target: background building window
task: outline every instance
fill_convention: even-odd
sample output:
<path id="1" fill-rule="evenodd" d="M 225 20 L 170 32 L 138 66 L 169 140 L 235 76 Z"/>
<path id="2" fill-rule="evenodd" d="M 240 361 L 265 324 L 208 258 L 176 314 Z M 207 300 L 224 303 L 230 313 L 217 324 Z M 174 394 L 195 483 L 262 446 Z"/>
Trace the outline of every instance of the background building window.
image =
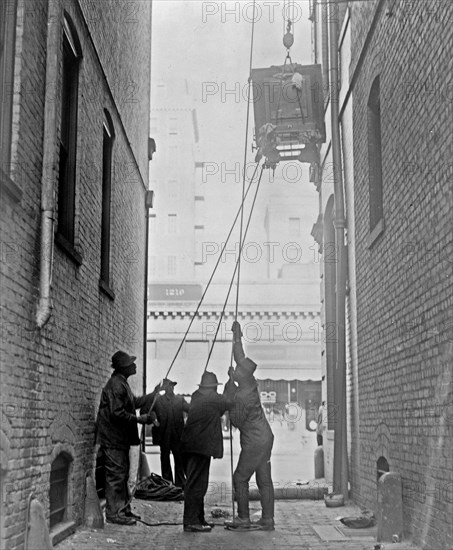
<path id="1" fill-rule="evenodd" d="M 290 237 L 300 237 L 301 235 L 300 218 L 298 217 L 290 217 L 289 220 L 289 233 Z"/>
<path id="2" fill-rule="evenodd" d="M 176 276 L 177 273 L 177 269 L 176 256 L 167 256 L 167 272 L 168 276 Z"/>
<path id="3" fill-rule="evenodd" d="M 381 131 L 380 92 L 380 80 L 378 75 L 375 79 L 372 85 L 368 101 L 367 119 L 368 135 L 368 168 L 369 190 L 370 233 L 376 228 L 383 218 L 382 161 Z"/>
<path id="4" fill-rule="evenodd" d="M 69 244 L 74 245 L 75 195 L 76 154 L 77 138 L 78 81 L 79 77 L 79 64 L 81 57 L 81 53 L 78 39 L 73 27 L 66 15 L 64 22 L 61 110 L 60 154 L 59 173 L 58 198 L 58 232 Z"/>
<path id="5" fill-rule="evenodd" d="M 148 265 L 149 272 L 148 274 L 150 279 L 156 279 L 157 275 L 157 257 L 155 256 L 149 256 L 149 267 Z"/>
<path id="6" fill-rule="evenodd" d="M 109 113 L 104 110 L 103 137 L 102 177 L 102 210 L 101 233 L 101 279 L 108 287 L 110 284 L 110 248 L 111 226 L 111 183 L 112 159 L 114 136 L 113 125 Z"/>
<path id="7" fill-rule="evenodd" d="M 0 5 L 0 161 L 1 163 L 0 167 L 8 176 L 10 172 L 11 139 L 12 121 L 12 114 L 14 83 L 14 69 L 16 26 L 17 0 L 11 0 L 7 1 L 3 0 Z"/>
<path id="8" fill-rule="evenodd" d="M 177 215 L 175 214 L 168 214 L 168 233 L 171 234 L 176 234 L 177 232 Z"/>
<path id="9" fill-rule="evenodd" d="M 172 136 L 178 135 L 178 118 L 176 117 L 170 117 L 169 122 L 169 135 L 174 135 Z"/>

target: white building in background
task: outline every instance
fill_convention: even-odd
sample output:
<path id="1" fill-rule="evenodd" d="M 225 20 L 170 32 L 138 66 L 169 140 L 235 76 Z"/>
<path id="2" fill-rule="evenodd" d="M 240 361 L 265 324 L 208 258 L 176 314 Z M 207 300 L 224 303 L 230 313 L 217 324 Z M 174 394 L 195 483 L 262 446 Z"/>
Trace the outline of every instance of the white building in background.
<path id="1" fill-rule="evenodd" d="M 150 185 L 157 195 L 150 219 L 147 382 L 150 390 L 165 375 L 174 357 L 204 291 L 240 203 L 240 185 L 227 185 L 221 170 L 212 176 L 214 163 L 202 158 L 195 105 L 185 84 L 166 80 L 157 84 L 152 92 L 151 135 L 156 136 L 157 152 L 151 168 Z M 256 375 L 265 399 L 275 390 L 278 403 L 297 402 L 302 406 L 315 409 L 321 398 L 321 382 L 319 267 L 317 261 L 317 247 L 309 233 L 318 209 L 317 192 L 308 179 L 308 168 L 294 161 L 277 167 L 275 175 L 265 170 L 242 257 L 238 320 L 243 325 L 245 352 L 258 363 Z M 239 250 L 238 223 L 197 316 L 172 368 L 170 377 L 178 382 L 178 393 L 192 393 L 196 388 L 211 352 L 208 370 L 216 373 L 220 381 L 226 381 L 231 358 L 231 324 L 234 319 L 236 288 L 234 283 L 214 348 L 212 344 L 228 290 Z M 244 228 L 251 202 L 251 195 L 245 209 Z"/>

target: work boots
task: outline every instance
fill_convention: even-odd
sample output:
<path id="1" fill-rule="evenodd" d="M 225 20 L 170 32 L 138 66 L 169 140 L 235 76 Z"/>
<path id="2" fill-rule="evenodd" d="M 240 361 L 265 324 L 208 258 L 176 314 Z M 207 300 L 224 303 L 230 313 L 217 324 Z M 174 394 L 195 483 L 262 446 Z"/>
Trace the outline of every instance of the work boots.
<path id="1" fill-rule="evenodd" d="M 262 518 L 257 521 L 252 523 L 254 524 L 252 525 L 259 525 L 261 530 L 270 531 L 275 530 L 274 518 Z"/>
<path id="2" fill-rule="evenodd" d="M 241 518 L 237 516 L 232 520 L 229 520 L 225 521 L 225 525 L 227 528 L 234 529 L 247 529 L 251 527 L 251 522 L 249 518 Z"/>

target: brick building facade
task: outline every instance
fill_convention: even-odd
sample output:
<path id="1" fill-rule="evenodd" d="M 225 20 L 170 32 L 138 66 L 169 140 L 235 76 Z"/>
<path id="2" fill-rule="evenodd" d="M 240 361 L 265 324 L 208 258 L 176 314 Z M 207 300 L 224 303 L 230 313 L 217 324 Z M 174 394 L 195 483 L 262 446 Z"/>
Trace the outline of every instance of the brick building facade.
<path id="1" fill-rule="evenodd" d="M 452 269 L 451 258 L 452 234 L 452 74 L 451 57 L 453 39 L 451 2 L 436 1 L 414 2 L 378 0 L 343 4 L 335 11 L 338 22 L 339 98 L 342 162 L 347 223 L 348 270 L 346 351 L 347 373 L 347 426 L 350 496 L 360 504 L 376 510 L 378 470 L 387 468 L 402 475 L 405 536 L 427 549 L 453 548 L 452 389 Z M 323 323 L 332 322 L 332 302 L 335 296 L 335 279 L 329 259 L 336 256 L 332 219 L 334 211 L 330 140 L 322 149 L 323 173 L 317 183 L 320 194 L 320 223 L 314 228 L 325 259 L 322 271 Z M 329 81 L 329 54 L 326 45 L 328 22 L 325 2 L 315 2 L 314 56 L 323 61 L 326 92 L 336 85 Z M 323 352 L 326 380 L 323 391 L 329 406 L 334 407 L 332 383 L 336 347 L 327 336 Z M 331 461 L 335 414 L 327 414 L 331 424 L 327 433 L 326 455 Z M 326 121 L 330 120 L 330 100 L 326 93 Z"/>
<path id="2" fill-rule="evenodd" d="M 1 189 L 2 199 L 1 232 L 2 339 L 1 376 L 2 419 L 0 427 L 1 445 L 1 548 L 24 548 L 28 500 L 32 494 L 42 505 L 52 530 L 81 522 L 84 500 L 85 476 L 94 470 L 94 422 L 101 390 L 111 373 L 110 357 L 119 347 L 137 356 L 138 373 L 131 382 L 137 394 L 142 390 L 145 269 L 145 195 L 148 185 L 148 152 L 150 85 L 151 4 L 148 0 L 126 3 L 79 0 L 9 0 L 1 6 Z"/>

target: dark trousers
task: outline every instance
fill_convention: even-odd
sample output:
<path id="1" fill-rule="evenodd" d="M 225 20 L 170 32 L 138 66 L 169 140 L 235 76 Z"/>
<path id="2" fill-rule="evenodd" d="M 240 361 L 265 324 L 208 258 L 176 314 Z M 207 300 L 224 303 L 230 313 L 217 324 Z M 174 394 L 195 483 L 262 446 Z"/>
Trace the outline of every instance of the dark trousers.
<path id="1" fill-rule="evenodd" d="M 184 488 L 185 484 L 184 462 L 178 446 L 162 446 L 161 444 L 160 450 L 161 472 L 163 478 L 173 483 L 179 487 Z M 173 455 L 174 461 L 175 475 L 173 479 L 172 469 L 170 459 L 170 451 Z"/>
<path id="2" fill-rule="evenodd" d="M 270 455 L 271 457 L 272 444 L 261 449 L 257 448 L 248 448 L 242 449 L 239 458 L 238 463 L 233 476 L 234 491 L 238 506 L 238 514 L 239 518 L 244 519 L 249 518 L 249 482 L 252 475 L 256 473 L 256 481 L 260 495 L 263 519 L 273 519 L 274 515 L 274 490 L 271 473 Z"/>
<path id="3" fill-rule="evenodd" d="M 122 449 L 108 448 L 104 447 L 103 449 L 105 460 L 106 483 L 105 484 L 106 510 L 106 517 L 111 518 L 123 513 L 130 511 L 130 504 L 129 502 L 130 496 L 128 488 L 129 464 L 129 449 Z"/>
<path id="4" fill-rule="evenodd" d="M 183 521 L 184 525 L 202 524 L 205 522 L 204 509 L 204 498 L 208 488 L 211 457 L 193 453 L 183 453 L 186 475 L 187 477 L 184 492 L 184 512 Z"/>

